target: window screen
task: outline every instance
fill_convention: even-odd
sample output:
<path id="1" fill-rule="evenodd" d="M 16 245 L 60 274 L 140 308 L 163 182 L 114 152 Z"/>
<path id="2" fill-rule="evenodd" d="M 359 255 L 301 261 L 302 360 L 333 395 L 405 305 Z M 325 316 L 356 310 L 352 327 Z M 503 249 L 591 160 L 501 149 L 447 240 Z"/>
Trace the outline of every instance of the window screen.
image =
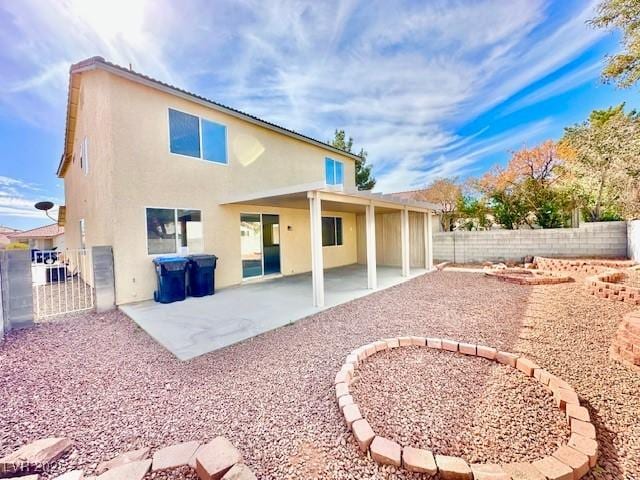
<path id="1" fill-rule="evenodd" d="M 200 142 L 199 121 L 198 117 L 171 109 L 169 109 L 169 124 L 170 146 L 170 152 L 200 158 Z"/>

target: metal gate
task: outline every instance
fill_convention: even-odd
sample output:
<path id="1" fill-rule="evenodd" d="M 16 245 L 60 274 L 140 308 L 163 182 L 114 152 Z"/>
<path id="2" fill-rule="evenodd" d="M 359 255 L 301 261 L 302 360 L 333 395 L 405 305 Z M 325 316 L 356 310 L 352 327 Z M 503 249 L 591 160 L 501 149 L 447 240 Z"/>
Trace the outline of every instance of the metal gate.
<path id="1" fill-rule="evenodd" d="M 93 268 L 90 249 L 41 250 L 33 249 L 31 253 L 31 264 L 33 288 L 34 317 L 38 319 L 94 309 Z"/>

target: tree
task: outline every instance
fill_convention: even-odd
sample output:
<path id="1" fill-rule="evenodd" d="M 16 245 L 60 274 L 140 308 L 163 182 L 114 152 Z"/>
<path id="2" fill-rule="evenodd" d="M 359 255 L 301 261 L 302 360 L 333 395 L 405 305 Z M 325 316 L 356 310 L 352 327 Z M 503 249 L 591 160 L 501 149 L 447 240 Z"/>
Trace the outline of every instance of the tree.
<path id="1" fill-rule="evenodd" d="M 591 113 L 588 120 L 580 124 L 565 128 L 565 133 L 559 144 L 559 153 L 565 159 L 566 181 L 579 200 L 587 219 L 593 221 L 640 216 L 640 204 L 638 200 L 640 185 L 640 117 L 635 111 L 625 113 L 623 104 L 605 110 L 596 110 Z"/>
<path id="2" fill-rule="evenodd" d="M 634 85 L 640 78 L 640 0 L 603 0 L 597 8 L 597 16 L 589 22 L 597 28 L 618 28 L 622 30 L 622 52 L 609 57 L 603 72 L 604 80 L 614 80 L 618 86 L 625 88 Z"/>
<path id="3" fill-rule="evenodd" d="M 461 222 L 461 227 L 466 230 L 485 230 L 490 228 L 492 223 L 489 217 L 491 211 L 484 198 L 477 198 L 471 195 L 463 195 L 460 196 L 458 203 L 458 209 Z"/>
<path id="4" fill-rule="evenodd" d="M 356 160 L 355 176 L 355 180 L 358 190 L 372 190 L 376 183 L 371 170 L 372 169 L 371 165 L 367 165 L 367 157 L 368 153 L 362 148 L 358 154 L 359 159 Z M 349 153 L 352 153 L 353 141 L 352 137 L 347 138 L 344 130 L 339 130 L 335 129 L 334 138 L 332 141 L 326 142 L 334 147 Z"/>
<path id="5" fill-rule="evenodd" d="M 558 158 L 556 144 L 549 140 L 533 148 L 524 148 L 513 153 L 507 167 L 496 167 L 477 182 L 477 186 L 490 201 L 496 219 L 504 228 L 511 229 L 518 228 L 525 224 L 532 228 L 536 224 L 542 228 L 556 228 L 562 226 L 568 218 L 569 202 L 563 191 L 556 188 L 560 173 L 561 160 Z"/>
<path id="6" fill-rule="evenodd" d="M 440 211 L 440 222 L 443 231 L 453 231 L 458 213 L 458 208 L 462 194 L 462 190 L 456 178 L 443 178 L 434 181 L 424 189 L 417 191 L 414 195 L 415 199 L 437 204 Z"/>
<path id="7" fill-rule="evenodd" d="M 489 199 L 495 221 L 506 229 L 513 230 L 527 223 L 527 218 L 529 213 L 527 208 L 518 195 L 508 190 L 497 190 L 491 193 Z"/>

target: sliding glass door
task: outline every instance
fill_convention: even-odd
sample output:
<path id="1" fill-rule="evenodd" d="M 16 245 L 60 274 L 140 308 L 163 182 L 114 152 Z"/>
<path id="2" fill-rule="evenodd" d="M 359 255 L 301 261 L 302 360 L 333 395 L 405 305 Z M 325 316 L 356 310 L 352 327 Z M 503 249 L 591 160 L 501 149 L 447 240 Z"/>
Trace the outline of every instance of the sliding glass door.
<path id="1" fill-rule="evenodd" d="M 242 262 L 243 278 L 250 278 L 262 275 L 262 248 L 261 221 L 260 214 L 241 214 L 241 256 Z"/>
<path id="2" fill-rule="evenodd" d="M 241 250 L 242 270 L 244 279 L 280 273 L 280 228 L 278 215 L 260 214 L 241 214 Z"/>

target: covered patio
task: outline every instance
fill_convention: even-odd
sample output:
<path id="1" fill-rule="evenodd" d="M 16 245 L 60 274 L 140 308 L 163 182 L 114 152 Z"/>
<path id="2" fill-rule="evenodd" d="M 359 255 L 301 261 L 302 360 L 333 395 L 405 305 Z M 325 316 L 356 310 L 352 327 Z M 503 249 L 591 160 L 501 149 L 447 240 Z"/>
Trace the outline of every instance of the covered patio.
<path id="1" fill-rule="evenodd" d="M 184 301 L 168 304 L 159 304 L 151 301 L 122 305 L 121 309 L 156 340 L 181 360 L 186 360 L 291 323 L 320 311 L 395 285 L 433 270 L 432 238 L 433 206 L 427 203 L 365 192 L 344 192 L 321 184 L 300 186 L 230 199 L 222 204 L 240 211 L 250 211 L 257 207 L 275 212 L 285 209 L 296 211 L 303 219 L 307 210 L 309 234 L 287 244 L 287 255 L 310 259 L 310 272 L 274 276 L 262 275 L 255 279 L 248 278 L 240 285 L 224 288 L 211 297 L 188 298 Z M 323 245 L 323 215 L 341 213 L 353 219 L 347 243 L 351 242 L 352 254 L 346 262 L 332 268 L 327 258 L 335 247 Z"/>
<path id="2" fill-rule="evenodd" d="M 324 304 L 321 308 L 311 304 L 312 288 L 311 273 L 281 277 L 222 289 L 212 296 L 198 298 L 188 297 L 185 301 L 168 304 L 161 304 L 151 301 L 124 305 L 119 307 L 155 340 L 181 360 L 187 360 L 217 349 L 242 341 L 273 329 L 287 325 L 320 311 L 372 293 L 372 289 L 367 288 L 367 267 L 355 264 L 327 270 L 324 274 Z M 400 268 L 380 266 L 376 268 L 378 289 L 387 288 L 428 272 L 423 268 L 412 269 L 409 276 L 403 276 Z"/>
<path id="3" fill-rule="evenodd" d="M 402 277 L 410 278 L 412 267 L 427 271 L 433 269 L 432 231 L 436 207 L 426 202 L 389 195 L 376 194 L 366 191 L 343 191 L 342 187 L 329 187 L 322 182 L 317 184 L 300 185 L 236 197 L 222 203 L 224 205 L 286 208 L 309 211 L 310 245 L 301 245 L 297 248 L 311 248 L 311 273 L 313 306 L 322 308 L 325 304 L 325 269 L 323 235 L 323 213 L 328 212 L 344 212 L 355 214 L 357 222 L 357 238 L 358 263 L 366 266 L 366 287 L 371 290 L 378 289 L 378 266 L 398 266 Z"/>

